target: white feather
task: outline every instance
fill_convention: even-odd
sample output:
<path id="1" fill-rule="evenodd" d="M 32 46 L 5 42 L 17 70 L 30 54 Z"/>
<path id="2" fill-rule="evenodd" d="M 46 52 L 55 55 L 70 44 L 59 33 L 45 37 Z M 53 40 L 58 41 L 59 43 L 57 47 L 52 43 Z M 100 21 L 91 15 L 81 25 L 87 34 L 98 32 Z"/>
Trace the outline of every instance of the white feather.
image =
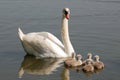
<path id="1" fill-rule="evenodd" d="M 66 18 L 63 14 L 62 23 L 62 30 L 61 28 L 62 32 L 61 30 L 62 36 L 61 34 L 62 38 L 63 44 L 62 43 L 59 39 L 52 34 L 48 32 L 34 32 L 26 34 L 25 35 L 19 27 L 18 29 L 18 33 L 23 46 L 25 51 L 29 54 L 35 55 L 37 57 L 60 57 L 58 58 L 63 57 L 69 57 L 73 54 L 71 53 L 75 53 L 73 47 L 69 38 L 68 25 L 68 19 L 66 19 Z M 69 9 L 67 8 L 63 9 L 69 11 Z"/>

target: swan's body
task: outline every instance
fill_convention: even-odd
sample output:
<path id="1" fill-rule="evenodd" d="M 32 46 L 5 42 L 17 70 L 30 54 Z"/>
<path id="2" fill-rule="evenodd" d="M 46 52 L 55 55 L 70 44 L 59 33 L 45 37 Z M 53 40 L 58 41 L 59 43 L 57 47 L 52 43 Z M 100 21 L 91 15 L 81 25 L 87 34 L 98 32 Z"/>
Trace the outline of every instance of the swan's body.
<path id="1" fill-rule="evenodd" d="M 75 61 L 76 61 L 74 53 L 72 53 L 72 56 L 68 58 L 64 61 L 64 65 L 67 67 L 71 67 L 71 63 Z"/>
<path id="2" fill-rule="evenodd" d="M 75 67 L 83 65 L 82 64 L 82 59 L 81 61 L 82 56 L 80 54 L 78 55 L 77 56 L 77 61 L 72 55 L 72 58 L 70 58 L 64 61 L 64 65 L 67 67 Z"/>
<path id="3" fill-rule="evenodd" d="M 94 67 L 91 61 L 89 60 L 87 60 L 85 66 L 83 66 L 83 71 L 88 72 L 93 72 L 94 71 Z"/>
<path id="4" fill-rule="evenodd" d="M 19 36 L 25 51 L 29 54 L 35 55 L 37 57 L 60 57 L 58 58 L 63 57 L 70 57 L 74 51 L 74 50 L 69 38 L 68 24 L 68 20 L 70 12 L 68 8 L 67 8 L 63 9 L 62 27 L 61 32 L 61 34 L 63 43 L 52 34 L 48 32 L 34 32 L 32 33 L 24 34 L 20 28 L 18 30 Z"/>
<path id="5" fill-rule="evenodd" d="M 98 55 L 97 56 L 96 54 L 95 59 L 94 65 L 95 69 L 103 69 L 104 67 L 104 63 L 98 60 L 100 59 Z"/>

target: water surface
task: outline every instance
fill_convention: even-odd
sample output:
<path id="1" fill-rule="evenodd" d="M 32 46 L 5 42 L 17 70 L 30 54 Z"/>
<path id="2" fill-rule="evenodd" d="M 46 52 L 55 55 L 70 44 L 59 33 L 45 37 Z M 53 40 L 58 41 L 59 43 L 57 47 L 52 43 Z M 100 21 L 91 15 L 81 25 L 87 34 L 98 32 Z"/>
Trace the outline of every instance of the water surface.
<path id="1" fill-rule="evenodd" d="M 52 33 L 58 37 L 60 39 L 61 39 L 60 34 L 61 16 L 61 12 L 64 7 L 69 7 L 71 11 L 71 17 L 69 21 L 70 38 L 76 52 L 77 53 L 81 53 L 84 58 L 86 58 L 87 53 L 90 52 L 94 55 L 96 55 L 96 54 L 101 56 L 101 60 L 105 63 L 105 69 L 96 74 L 97 73 L 90 75 L 92 76 L 88 77 L 82 72 L 77 73 L 74 69 L 69 71 L 65 69 L 64 68 L 61 62 L 60 66 L 55 69 L 51 74 L 44 75 L 38 74 L 40 75 L 26 73 L 22 76 L 22 80 L 63 80 L 63 76 L 61 78 L 62 72 L 66 71 L 66 74 L 69 72 L 69 79 L 72 80 L 74 79 L 77 80 L 119 80 L 120 64 L 120 32 L 120 0 L 71 0 L 67 1 L 63 0 L 13 0 L 0 0 L 0 79 L 5 80 L 15 80 L 19 79 L 18 76 L 19 69 L 20 69 L 25 59 L 24 57 L 26 54 L 24 51 L 18 38 L 17 31 L 17 27 L 21 27 L 24 33 L 32 32 L 36 31 L 47 31 Z M 53 62 L 54 64 L 54 60 L 52 60 Z M 19 25 L 22 24 L 22 26 Z M 40 62 L 40 60 L 37 61 Z M 33 63 L 28 63 L 31 64 Z M 37 67 L 37 62 L 36 65 Z M 39 63 L 38 66 L 39 68 Z M 33 71 L 34 73 L 34 68 Z"/>

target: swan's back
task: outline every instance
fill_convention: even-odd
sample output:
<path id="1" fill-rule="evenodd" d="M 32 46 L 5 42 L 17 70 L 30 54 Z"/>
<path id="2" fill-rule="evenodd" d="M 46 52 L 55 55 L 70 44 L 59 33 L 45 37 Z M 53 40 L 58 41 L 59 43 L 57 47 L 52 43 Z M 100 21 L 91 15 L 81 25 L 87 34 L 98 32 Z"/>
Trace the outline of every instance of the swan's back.
<path id="1" fill-rule="evenodd" d="M 19 37 L 21 41 L 25 51 L 30 54 L 32 54 L 36 56 L 45 57 L 67 57 L 67 55 L 64 51 L 64 47 L 62 43 L 61 43 L 59 39 L 58 39 L 53 35 L 51 33 L 45 32 L 34 32 L 26 34 L 25 35 L 19 27 L 18 31 Z M 41 53 L 43 54 L 40 54 Z"/>

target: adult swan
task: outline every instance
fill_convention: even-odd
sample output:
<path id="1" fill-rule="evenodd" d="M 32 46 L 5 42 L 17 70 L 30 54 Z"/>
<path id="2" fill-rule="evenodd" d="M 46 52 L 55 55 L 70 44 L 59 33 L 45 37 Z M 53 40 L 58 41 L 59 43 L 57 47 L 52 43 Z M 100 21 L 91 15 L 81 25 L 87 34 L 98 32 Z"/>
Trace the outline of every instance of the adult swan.
<path id="1" fill-rule="evenodd" d="M 70 13 L 70 12 L 69 8 L 64 8 L 63 11 L 62 20 L 61 33 L 63 45 L 59 39 L 58 39 L 52 34 L 48 32 L 34 32 L 26 34 L 25 35 L 19 27 L 18 31 L 19 37 L 23 46 L 25 51 L 29 54 L 31 54 L 37 57 L 55 57 L 59 58 L 64 57 L 69 57 L 74 53 L 75 53 L 69 37 L 68 22 L 69 17 Z"/>

